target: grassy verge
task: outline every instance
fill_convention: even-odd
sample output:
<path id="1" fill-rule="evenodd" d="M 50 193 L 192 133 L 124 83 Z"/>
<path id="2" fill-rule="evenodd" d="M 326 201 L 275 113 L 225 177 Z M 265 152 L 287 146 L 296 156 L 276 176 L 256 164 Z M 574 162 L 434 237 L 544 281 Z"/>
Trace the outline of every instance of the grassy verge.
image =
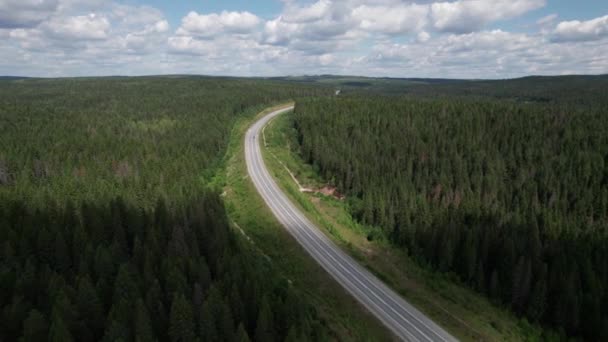
<path id="1" fill-rule="evenodd" d="M 461 340 L 510 341 L 539 339 L 541 330 L 518 319 L 508 311 L 493 304 L 482 296 L 459 284 L 448 276 L 422 268 L 398 248 L 394 247 L 371 229 L 363 226 L 353 220 L 344 201 L 317 193 L 306 193 L 300 192 L 290 173 L 295 177 L 302 187 L 317 189 L 325 184 L 314 171 L 312 167 L 304 162 L 293 148 L 298 143 L 294 140 L 295 134 L 289 114 L 284 114 L 271 122 L 264 130 L 266 146 L 263 150 L 267 166 L 279 184 L 293 201 L 337 243 L 410 302 Z"/>
<path id="2" fill-rule="evenodd" d="M 389 332 L 357 302 L 346 293 L 299 245 L 276 220 L 257 192 L 248 177 L 244 156 L 244 136 L 247 129 L 254 121 L 272 110 L 282 106 L 278 106 L 264 111 L 256 116 L 244 116 L 235 124 L 227 154 L 224 160 L 224 172 L 219 172 L 212 181 L 213 186 L 221 187 L 229 217 L 234 224 L 263 255 L 306 296 L 305 300 L 313 304 L 324 324 L 328 328 L 331 339 L 341 341 L 385 341 L 393 339 Z"/>

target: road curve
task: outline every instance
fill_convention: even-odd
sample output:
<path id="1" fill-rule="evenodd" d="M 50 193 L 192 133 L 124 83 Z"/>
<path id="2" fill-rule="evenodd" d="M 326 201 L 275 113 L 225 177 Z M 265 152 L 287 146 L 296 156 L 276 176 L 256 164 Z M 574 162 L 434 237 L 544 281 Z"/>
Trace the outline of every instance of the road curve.
<path id="1" fill-rule="evenodd" d="M 246 133 L 245 142 L 245 157 L 249 175 L 258 191 L 279 221 L 316 261 L 352 295 L 360 302 L 396 335 L 402 340 L 413 341 L 457 341 L 456 339 L 404 300 L 376 277 L 345 253 L 330 240 L 312 223 L 305 216 L 288 198 L 278 186 L 266 168 L 262 155 L 259 135 L 263 128 L 272 118 L 293 109 L 293 105 L 270 113 L 253 124 Z"/>

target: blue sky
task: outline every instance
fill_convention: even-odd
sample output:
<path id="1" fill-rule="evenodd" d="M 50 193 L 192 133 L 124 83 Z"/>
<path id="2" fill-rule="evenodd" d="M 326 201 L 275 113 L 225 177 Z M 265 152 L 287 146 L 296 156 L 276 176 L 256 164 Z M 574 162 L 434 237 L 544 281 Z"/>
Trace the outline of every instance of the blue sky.
<path id="1" fill-rule="evenodd" d="M 248 0 L 211 1 L 206 0 L 0 0 L 0 75 L 53 76 L 172 74 L 179 73 L 246 76 L 321 74 L 327 73 L 371 76 L 481 78 L 506 78 L 537 74 L 608 74 L 608 0 L 417 0 Z"/>
<path id="2" fill-rule="evenodd" d="M 171 24 L 178 25 L 183 17 L 190 11 L 195 11 L 201 13 L 211 13 L 225 11 L 248 11 L 264 18 L 270 19 L 280 14 L 282 6 L 282 2 L 277 0 L 229 0 L 225 1 L 215 0 L 178 0 L 174 1 L 166 0 L 152 0 L 148 1 L 142 0 L 131 0 L 126 3 L 137 5 L 148 5 L 159 9 L 166 13 L 168 19 Z"/>
<path id="3" fill-rule="evenodd" d="M 217 0 L 179 0 L 175 1 L 159 0 L 131 0 L 124 3 L 139 5 L 147 5 L 155 7 L 162 10 L 166 15 L 169 22 L 173 25 L 178 25 L 183 17 L 190 11 L 196 11 L 200 13 L 209 13 L 225 11 L 249 11 L 263 18 L 270 19 L 281 14 L 281 11 L 283 2 L 278 0 L 227 0 L 223 1 Z M 586 20 L 598 17 L 598 14 L 608 14 L 608 1 L 598 0 L 549 0 L 545 7 L 524 15 L 510 22 L 501 23 L 495 26 L 507 29 L 515 29 L 544 16 L 556 13 L 564 20 Z M 311 3 L 311 1 L 303 2 L 301 3 Z"/>

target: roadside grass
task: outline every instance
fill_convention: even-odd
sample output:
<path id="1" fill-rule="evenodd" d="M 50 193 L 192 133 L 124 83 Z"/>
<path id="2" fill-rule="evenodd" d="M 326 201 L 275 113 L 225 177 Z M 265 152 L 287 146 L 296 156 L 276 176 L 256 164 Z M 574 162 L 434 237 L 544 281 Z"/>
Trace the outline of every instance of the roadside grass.
<path id="1" fill-rule="evenodd" d="M 280 186 L 295 203 L 300 206 L 309 218 L 325 231 L 329 237 L 410 302 L 460 340 L 469 341 L 530 341 L 541 339 L 542 330 L 529 324 L 524 320 L 520 320 L 511 313 L 459 283 L 456 277 L 438 273 L 420 266 L 402 250 L 392 245 L 372 228 L 361 225 L 353 220 L 344 201 L 317 193 L 301 192 L 289 173 L 293 174 L 303 187 L 317 189 L 327 184 L 315 172 L 312 166 L 303 161 L 294 147 L 297 143 L 290 113 L 286 113 L 276 118 L 266 126 L 264 132 L 266 147 L 262 149 L 267 167 Z"/>
<path id="2" fill-rule="evenodd" d="M 235 229 L 246 235 L 246 239 L 273 264 L 283 276 L 305 296 L 302 300 L 313 304 L 323 324 L 329 329 L 328 340 L 345 341 L 388 341 L 396 339 L 384 326 L 342 288 L 325 270 L 321 268 L 276 220 L 248 177 L 244 154 L 244 136 L 246 131 L 253 122 L 271 111 L 289 104 L 284 104 L 265 110 L 257 115 L 244 115 L 234 125 L 229 146 L 223 162 L 225 172 L 218 172 L 211 182 L 212 186 L 221 191 L 227 210 L 227 214 Z"/>

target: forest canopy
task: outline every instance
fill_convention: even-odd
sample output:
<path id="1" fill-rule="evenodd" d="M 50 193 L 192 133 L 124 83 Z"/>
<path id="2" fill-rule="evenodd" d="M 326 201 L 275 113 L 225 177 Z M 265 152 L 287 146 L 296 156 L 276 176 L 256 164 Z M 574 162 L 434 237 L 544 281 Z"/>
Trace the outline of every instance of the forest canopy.
<path id="1" fill-rule="evenodd" d="M 242 115 L 250 114 L 260 107 L 277 101 L 328 92 L 324 88 L 257 80 L 190 77 L 138 77 L 134 78 L 37 79 L 0 82 L 0 200 L 15 198 L 27 198 L 30 205 L 45 203 L 49 200 L 104 201 L 120 196 L 127 200 L 149 208 L 153 207 L 158 197 L 163 196 L 172 203 L 190 197 L 208 181 L 223 156 L 235 120 Z"/>
<path id="2" fill-rule="evenodd" d="M 187 77 L 27 80 L 0 80 L 0 323 L 0 341 L 196 341 L 294 341 L 301 338 L 324 340 L 328 329 L 319 319 L 314 308 L 302 301 L 300 292 L 275 270 L 261 254 L 232 231 L 219 193 L 207 185 L 220 167 L 234 123 L 241 117 L 254 114 L 262 106 L 299 97 L 326 93 L 323 88 L 257 80 Z"/>
<path id="3" fill-rule="evenodd" d="M 316 169 L 320 175 L 346 194 L 351 213 L 358 221 L 373 227 L 421 263 L 439 271 L 455 274 L 460 280 L 531 321 L 544 323 L 573 336 L 582 336 L 590 340 L 608 339 L 608 175 L 608 106 L 600 99 L 592 103 L 587 96 L 584 104 L 554 97 L 545 103 L 524 101 L 505 95 L 505 99 L 489 96 L 444 95 L 391 97 L 356 95 L 343 97 L 302 100 L 297 103 L 293 117 L 301 156 Z M 581 89 L 581 95 L 594 90 Z"/>

